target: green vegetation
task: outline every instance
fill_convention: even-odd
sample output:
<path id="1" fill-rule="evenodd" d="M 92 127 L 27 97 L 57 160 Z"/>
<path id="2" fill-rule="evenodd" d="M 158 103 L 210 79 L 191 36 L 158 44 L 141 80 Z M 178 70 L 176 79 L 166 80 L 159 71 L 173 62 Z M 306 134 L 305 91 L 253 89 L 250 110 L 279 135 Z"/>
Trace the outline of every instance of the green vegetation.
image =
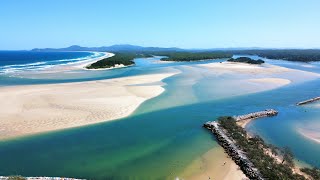
<path id="1" fill-rule="evenodd" d="M 308 62 L 315 61 L 320 61 L 320 50 L 318 49 L 304 49 L 306 50 L 298 49 L 287 49 L 285 50 L 246 50 L 236 51 L 232 51 L 232 53 L 237 54 L 242 54 L 257 55 L 263 57 L 265 57 L 271 59 L 278 59 L 292 61 Z"/>
<path id="2" fill-rule="evenodd" d="M 155 52 L 152 54 L 162 56 L 167 56 L 167 57 L 160 59 L 163 61 L 195 61 L 212 59 L 231 58 L 233 54 L 221 52 Z"/>
<path id="3" fill-rule="evenodd" d="M 225 129 L 228 136 L 234 140 L 239 148 L 243 151 L 246 152 L 247 156 L 250 160 L 261 173 L 265 179 L 275 179 L 298 180 L 305 180 L 306 178 L 298 174 L 294 174 L 291 168 L 294 166 L 293 161 L 293 155 L 289 149 L 285 148 L 281 152 L 277 147 L 272 146 L 273 150 L 271 150 L 270 145 L 266 144 L 263 139 L 258 136 L 253 137 L 249 137 L 246 131 L 241 127 L 237 125 L 235 120 L 231 117 L 219 117 L 218 121 L 221 127 Z M 283 158 L 282 163 L 278 163 L 274 158 L 267 154 L 267 149 L 273 151 L 277 153 L 280 153 Z"/>
<path id="4" fill-rule="evenodd" d="M 92 64 L 87 67 L 89 69 L 96 69 L 105 68 L 109 68 L 113 67 L 118 64 L 118 65 L 122 64 L 126 66 L 131 65 L 135 64 L 134 63 L 133 59 L 135 58 L 142 57 L 142 56 L 140 53 L 139 55 L 134 53 L 117 53 L 112 57 L 103 59 Z"/>
<path id="5" fill-rule="evenodd" d="M 232 62 L 240 62 L 252 64 L 262 64 L 265 62 L 262 60 L 254 60 L 250 58 L 246 57 L 242 57 L 235 59 L 232 58 L 233 54 L 241 54 L 256 55 L 267 58 L 272 59 L 279 59 L 291 61 L 298 61 L 305 62 L 316 61 L 320 61 L 320 50 L 313 49 L 315 50 L 249 50 L 227 51 L 215 51 L 205 52 L 167 51 L 147 51 L 125 52 L 117 53 L 114 57 L 103 59 L 87 67 L 89 69 L 108 68 L 113 67 L 117 64 L 122 64 L 126 66 L 134 64 L 133 59 L 136 58 L 142 58 L 152 57 L 153 55 L 162 56 L 167 56 L 161 59 L 163 61 L 194 61 L 214 59 L 231 58 L 227 61 Z"/>
<path id="6" fill-rule="evenodd" d="M 202 60 L 213 59 L 228 58 L 232 57 L 232 54 L 220 52 L 178 52 L 172 51 L 168 52 L 160 51 L 158 52 L 144 52 L 128 53 L 130 52 L 115 53 L 115 56 L 114 56 L 110 58 L 106 58 L 96 62 L 87 67 L 89 69 L 109 68 L 113 67 L 118 64 L 118 65 L 122 64 L 126 66 L 131 65 L 135 64 L 134 63 L 133 59 L 138 58 L 144 58 L 153 57 L 154 55 L 161 56 L 168 56 L 165 58 L 160 59 L 163 61 L 193 61 Z"/>
<path id="7" fill-rule="evenodd" d="M 312 168 L 301 168 L 300 170 L 308 175 L 314 180 L 319 180 L 320 178 L 320 169 L 313 167 L 315 168 L 310 169 Z"/>
<path id="8" fill-rule="evenodd" d="M 6 179 L 9 180 L 25 180 L 27 179 L 21 176 L 10 176 Z"/>
<path id="9" fill-rule="evenodd" d="M 254 60 L 250 58 L 246 57 L 240 57 L 235 59 L 233 58 L 232 58 L 227 61 L 232 62 L 238 62 L 252 64 L 261 64 L 265 63 L 264 61 L 260 59 L 258 60 Z"/>

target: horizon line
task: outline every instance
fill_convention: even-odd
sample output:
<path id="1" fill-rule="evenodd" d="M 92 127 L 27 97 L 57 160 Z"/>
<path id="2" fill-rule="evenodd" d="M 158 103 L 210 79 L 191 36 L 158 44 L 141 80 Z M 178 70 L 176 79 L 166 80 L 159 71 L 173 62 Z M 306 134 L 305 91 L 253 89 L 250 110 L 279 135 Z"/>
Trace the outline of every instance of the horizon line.
<path id="1" fill-rule="evenodd" d="M 132 44 L 114 44 L 112 45 L 92 46 L 72 45 L 71 45 L 64 47 L 51 47 L 37 48 L 39 47 L 28 49 L 0 49 L 0 51 L 31 51 L 35 49 L 41 49 L 39 50 L 50 49 L 57 49 L 57 50 L 65 48 L 69 48 L 73 46 L 77 46 L 83 48 L 100 48 L 104 47 L 121 46 L 134 46 L 144 48 L 168 48 L 166 49 L 174 48 L 184 50 L 229 50 L 235 49 L 244 50 L 290 50 L 320 50 L 320 47 L 254 47 L 256 46 L 248 47 L 224 47 L 196 48 L 186 48 L 174 46 L 170 47 L 154 46 L 144 46 Z"/>

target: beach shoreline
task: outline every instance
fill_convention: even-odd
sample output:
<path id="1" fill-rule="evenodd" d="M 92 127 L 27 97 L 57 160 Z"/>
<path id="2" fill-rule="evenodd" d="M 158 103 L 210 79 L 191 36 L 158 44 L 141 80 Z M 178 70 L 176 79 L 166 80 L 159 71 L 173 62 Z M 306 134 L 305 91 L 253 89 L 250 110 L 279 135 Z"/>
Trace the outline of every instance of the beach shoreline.
<path id="1" fill-rule="evenodd" d="M 75 67 L 77 67 L 88 70 L 90 70 L 86 67 L 88 66 L 103 59 L 113 57 L 115 54 L 107 52 L 103 52 L 105 55 L 101 57 L 92 59 L 90 59 L 85 62 L 80 63 L 78 66 Z M 95 53 L 94 51 L 93 53 Z"/>
<path id="2" fill-rule="evenodd" d="M 102 55 L 101 57 L 88 59 L 80 62 L 76 62 L 68 64 L 59 65 L 51 68 L 50 69 L 46 69 L 46 71 L 50 71 L 55 70 L 59 71 L 69 70 L 67 71 L 74 70 L 80 70 L 78 69 L 87 70 L 97 70 L 95 69 L 88 69 L 87 67 L 92 64 L 106 58 L 109 58 L 115 55 L 115 54 L 107 52 L 98 52 L 99 53 L 104 53 L 103 57 Z M 91 53 L 98 53 L 94 51 L 93 51 L 88 51 Z M 100 70 L 110 69 L 114 69 L 112 68 L 105 68 L 103 69 Z"/>
<path id="3" fill-rule="evenodd" d="M 246 179 L 246 177 L 240 169 L 238 165 L 236 165 L 232 159 L 228 156 L 220 146 L 211 149 L 200 157 L 196 159 L 183 171 L 179 177 L 181 177 L 181 179 L 196 180 L 201 179 L 208 179 L 235 180 Z"/>

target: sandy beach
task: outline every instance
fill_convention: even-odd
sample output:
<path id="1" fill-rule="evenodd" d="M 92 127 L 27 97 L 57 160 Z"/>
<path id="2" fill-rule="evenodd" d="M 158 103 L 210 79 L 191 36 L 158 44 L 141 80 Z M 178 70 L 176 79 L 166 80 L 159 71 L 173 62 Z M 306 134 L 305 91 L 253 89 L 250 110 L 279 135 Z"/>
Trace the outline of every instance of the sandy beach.
<path id="1" fill-rule="evenodd" d="M 251 75 L 264 75 L 264 82 L 281 83 L 280 81 L 272 81 L 275 79 L 269 79 L 272 78 L 280 78 L 274 76 L 284 75 L 284 74 L 298 81 L 302 80 L 306 80 L 305 78 L 311 79 L 314 78 L 319 78 L 320 76 L 319 74 L 305 71 L 278 66 L 265 63 L 266 64 L 258 65 L 249 64 L 243 63 L 227 62 L 224 62 L 220 63 L 213 63 L 198 65 L 199 66 L 204 67 L 221 74 L 228 73 L 237 73 Z M 303 76 L 303 78 L 300 77 Z"/>
<path id="2" fill-rule="evenodd" d="M 292 69 L 290 69 L 283 67 L 273 65 L 269 64 L 256 65 L 244 63 L 228 62 L 224 62 L 220 63 L 213 63 L 197 65 L 200 66 L 212 69 L 218 69 L 222 72 L 234 72 L 250 74 L 265 74 L 278 73 L 282 73 L 290 71 L 292 71 Z"/>
<path id="3" fill-rule="evenodd" d="M 227 90 L 231 90 L 238 86 L 242 87 L 238 91 L 233 94 L 240 95 L 244 93 L 253 93 L 270 90 L 284 86 L 289 84 L 292 82 L 288 77 L 282 74 L 296 70 L 281 67 L 267 64 L 262 66 L 258 65 L 253 65 L 241 63 L 236 63 L 224 62 L 222 63 L 214 63 L 199 65 L 200 66 L 209 69 L 210 73 L 214 73 L 218 76 L 228 75 L 234 77 L 230 83 L 226 83 L 222 86 Z M 306 72 L 307 76 L 313 77 L 316 75 L 312 75 Z M 243 93 L 240 92 L 242 89 Z"/>
<path id="4" fill-rule="evenodd" d="M 0 110 L 0 139 L 4 139 L 44 132 L 80 126 L 118 119 L 129 115 L 142 103 L 146 100 L 159 95 L 164 91 L 162 80 L 177 73 L 166 73 L 162 74 L 155 74 L 118 78 L 106 80 L 86 82 L 42 85 L 35 85 L 8 87 L 0 87 L 0 100 L 2 103 L 2 107 Z"/>
<path id="5" fill-rule="evenodd" d="M 271 90 L 289 85 L 295 83 L 300 83 L 317 79 L 320 75 L 316 73 L 308 72 L 300 70 L 286 68 L 269 64 L 257 65 L 253 65 L 242 63 L 221 62 L 223 63 L 212 63 L 197 65 L 194 67 L 199 67 L 208 70 L 203 76 L 209 75 L 215 77 L 216 79 L 212 85 L 207 87 L 208 89 L 213 88 L 208 92 L 213 91 L 212 96 L 209 96 L 208 99 L 213 98 L 219 99 L 220 98 L 225 98 L 235 96 L 239 96 L 252 93 L 257 93 L 265 91 Z"/>
<path id="6" fill-rule="evenodd" d="M 247 120 L 242 120 L 237 122 L 237 124 L 243 128 L 244 128 L 253 120 L 255 119 L 245 119 Z"/>
<path id="7" fill-rule="evenodd" d="M 206 180 L 210 179 L 215 180 L 215 179 L 220 180 L 239 180 L 246 179 L 246 177 L 236 164 L 234 163 L 232 159 L 228 157 L 228 156 L 223 150 L 220 146 L 219 148 L 216 148 L 212 149 L 203 155 L 199 158 L 193 161 L 183 172 L 180 179 L 195 180 Z"/>
<path id="8" fill-rule="evenodd" d="M 103 59 L 112 57 L 116 54 L 106 52 L 104 56 L 94 59 L 92 59 L 79 63 L 78 66 L 76 66 L 72 65 L 75 67 L 86 69 L 87 69 L 86 67 L 94 63 Z"/>
<path id="9" fill-rule="evenodd" d="M 44 73 L 54 73 L 58 72 L 69 71 L 81 69 L 90 70 L 86 68 L 86 67 L 96 62 L 106 58 L 109 58 L 115 55 L 116 54 L 105 52 L 104 51 L 104 55 L 100 57 L 96 58 L 92 58 L 87 60 L 73 63 L 69 64 L 61 65 L 52 67 L 52 68 L 45 69 Z M 95 53 L 94 51 L 93 53 Z M 101 51 L 100 53 L 102 53 Z M 110 69 L 112 69 L 111 67 Z"/>

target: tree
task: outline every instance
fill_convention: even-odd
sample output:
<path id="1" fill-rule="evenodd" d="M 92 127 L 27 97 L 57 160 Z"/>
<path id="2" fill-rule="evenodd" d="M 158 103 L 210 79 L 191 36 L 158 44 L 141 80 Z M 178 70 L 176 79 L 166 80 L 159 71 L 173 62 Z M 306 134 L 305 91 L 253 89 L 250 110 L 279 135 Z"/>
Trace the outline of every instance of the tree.
<path id="1" fill-rule="evenodd" d="M 282 151 L 283 152 L 283 156 L 282 165 L 285 161 L 290 167 L 293 167 L 294 165 L 294 160 L 293 162 L 294 157 L 292 152 L 289 147 L 284 147 Z"/>
<path id="2" fill-rule="evenodd" d="M 271 144 L 268 145 L 270 149 L 272 154 L 276 156 L 278 155 L 278 148 L 275 146 Z"/>

